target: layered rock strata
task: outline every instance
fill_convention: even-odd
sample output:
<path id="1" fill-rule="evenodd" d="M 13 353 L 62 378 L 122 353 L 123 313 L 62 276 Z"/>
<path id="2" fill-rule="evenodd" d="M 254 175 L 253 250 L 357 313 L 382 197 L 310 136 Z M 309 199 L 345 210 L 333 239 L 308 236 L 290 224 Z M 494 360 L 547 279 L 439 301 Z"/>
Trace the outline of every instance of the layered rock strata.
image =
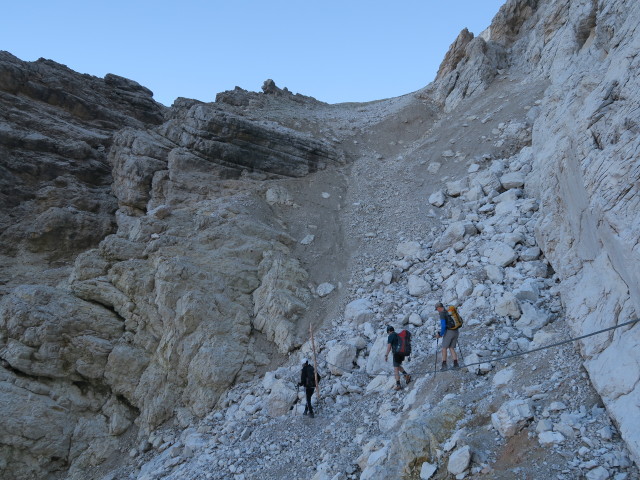
<path id="1" fill-rule="evenodd" d="M 13 194 L 3 187 L 6 253 L 23 262 L 26 252 L 40 255 L 37 265 L 76 258 L 67 284 L 58 289 L 39 285 L 20 287 L 3 297 L 0 307 L 0 344 L 6 425 L 0 437 L 4 470 L 25 478 L 68 469 L 80 479 L 91 465 L 100 464 L 114 453 L 123 435 L 148 432 L 172 418 L 187 426 L 193 418 L 207 414 L 233 382 L 247 380 L 273 360 L 274 352 L 286 353 L 300 344 L 296 325 L 312 300 L 308 275 L 290 249 L 296 242 L 275 216 L 263 183 L 266 178 L 300 177 L 343 162 L 343 156 L 327 143 L 273 122 L 254 122 L 226 108 L 180 98 L 170 111 L 152 101 L 150 92 L 131 81 L 110 75 L 103 80 L 77 74 L 48 60 L 29 64 L 3 53 L 3 97 L 9 113 L 4 124 L 5 182 L 18 189 Z M 30 207 L 32 212 L 18 223 L 11 220 Z M 29 427 L 45 418 L 47 427 Z M 63 149 L 63 138 L 77 150 Z M 62 271 L 51 283 L 64 279 Z"/>
<path id="2" fill-rule="evenodd" d="M 233 383 L 249 381 L 298 347 L 310 354 L 297 332 L 310 321 L 317 296 L 338 295 L 331 282 L 317 290 L 309 273 L 342 269 L 340 227 L 321 256 L 321 230 L 311 218 L 323 201 L 335 202 L 325 224 L 339 224 L 344 191 L 331 185 L 306 197 L 307 175 L 341 167 L 347 150 L 381 162 L 352 182 L 369 192 L 353 202 L 354 211 L 369 214 L 352 217 L 352 225 L 365 229 L 349 241 L 358 248 L 398 234 L 400 209 L 382 225 L 379 214 L 402 194 L 416 196 L 416 223 L 438 221 L 429 234 L 397 247 L 402 256 L 379 272 L 371 255 L 361 285 L 355 287 L 342 325 L 324 304 L 313 312 L 342 330 L 326 333 L 323 353 L 333 360 L 328 381 L 336 410 L 352 401 L 350 395 L 369 395 L 384 386 L 384 379 L 350 386 L 334 377 L 380 373 L 384 338 L 375 335 L 389 317 L 427 335 L 425 305 L 440 299 L 461 303 L 469 331 L 495 332 L 473 344 L 471 375 L 493 372 L 492 354 L 522 352 L 568 329 L 576 336 L 636 318 L 640 310 L 638 182 L 638 4 L 627 0 L 591 1 L 509 0 L 482 35 L 462 31 L 444 60 L 435 82 L 414 96 L 336 110 L 266 82 L 261 95 L 238 90 L 221 94 L 215 105 L 180 98 L 169 111 L 154 102 L 149 91 L 126 79 L 83 77 L 47 60 L 26 64 L 5 53 L 0 58 L 2 183 L 1 241 L 6 259 L 0 308 L 0 387 L 5 397 L 0 435 L 0 470 L 24 478 L 54 476 L 69 469 L 69 478 L 84 478 L 94 465 L 106 462 L 127 435 L 140 441 L 133 457 L 153 446 L 160 454 L 140 473 L 142 479 L 157 468 L 176 477 L 196 467 L 169 472 L 197 446 L 217 448 L 228 458 L 254 425 L 234 432 L 245 415 L 277 428 L 279 417 L 297 397 L 282 369 L 267 373 L 260 386 L 270 393 L 257 393 L 257 379 L 230 392 Z M 530 437 L 549 447 L 579 438 L 597 451 L 589 421 L 598 421 L 600 438 L 611 440 L 614 431 L 574 377 L 578 368 L 521 388 L 514 403 L 475 402 L 474 407 L 504 439 L 518 435 L 533 418 L 540 422 Z M 363 456 L 347 475 L 399 475 L 438 460 L 437 446 L 449 436 L 450 473 L 491 473 L 486 458 L 471 460 L 469 445 L 451 436 L 452 425 L 463 413 L 456 410 L 448 427 L 435 435 L 420 421 L 401 422 L 401 414 L 367 397 L 362 404 L 381 409 L 380 432 L 404 425 L 393 438 L 418 438 L 409 452 L 380 440 L 362 443 Z M 588 374 L 631 452 L 639 459 L 637 326 L 580 342 Z M 227 410 L 209 416 L 224 430 L 210 445 L 189 430 L 171 451 L 157 427 L 184 429 L 219 407 Z M 588 471 L 593 479 L 630 468 L 625 454 L 610 453 L 605 465 L 572 459 L 569 472 Z M 371 177 L 386 160 L 388 177 L 399 181 L 385 196 Z M 436 175 L 453 177 L 439 191 L 419 190 Z M 211 475 L 242 474 L 240 461 L 219 459 L 227 469 Z M 415 396 L 392 407 L 422 416 L 427 407 L 412 408 Z M 573 411 L 557 414 L 568 407 L 545 401 L 560 390 Z M 500 389 L 515 374 L 507 371 L 492 381 Z M 318 479 L 332 470 L 329 459 L 318 464 Z M 340 340 L 355 327 L 360 337 L 347 344 Z M 562 357 L 555 355 L 552 367 L 562 371 Z M 427 356 L 427 344 L 417 346 L 417 355 Z M 573 403 L 572 391 L 582 394 L 582 403 Z M 582 445 L 580 457 L 593 454 Z"/>
<path id="3" fill-rule="evenodd" d="M 78 253 L 95 246 L 108 234 L 115 230 L 114 215 L 117 203 L 111 192 L 112 175 L 107 156 L 115 132 L 125 126 L 142 127 L 161 124 L 165 108 L 153 100 L 151 91 L 130 80 L 110 74 L 103 79 L 79 74 L 53 61 L 41 59 L 35 62 L 24 62 L 6 52 L 0 52 L 0 252 L 3 265 L 0 269 L 0 292 L 5 293 L 11 286 L 28 282 L 33 275 L 54 285 L 68 274 L 68 265 Z"/>

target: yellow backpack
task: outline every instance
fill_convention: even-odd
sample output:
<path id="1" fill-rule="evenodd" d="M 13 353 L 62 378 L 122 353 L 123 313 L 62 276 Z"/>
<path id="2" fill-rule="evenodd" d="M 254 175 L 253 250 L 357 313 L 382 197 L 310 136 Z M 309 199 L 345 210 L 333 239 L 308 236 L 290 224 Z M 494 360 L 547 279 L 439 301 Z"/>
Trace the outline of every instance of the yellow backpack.
<path id="1" fill-rule="evenodd" d="M 458 329 L 463 326 L 464 322 L 458 311 L 456 307 L 452 305 L 451 305 L 447 307 L 447 310 L 450 316 L 453 321 L 453 325 L 451 326 L 447 326 L 447 329 L 455 330 Z"/>

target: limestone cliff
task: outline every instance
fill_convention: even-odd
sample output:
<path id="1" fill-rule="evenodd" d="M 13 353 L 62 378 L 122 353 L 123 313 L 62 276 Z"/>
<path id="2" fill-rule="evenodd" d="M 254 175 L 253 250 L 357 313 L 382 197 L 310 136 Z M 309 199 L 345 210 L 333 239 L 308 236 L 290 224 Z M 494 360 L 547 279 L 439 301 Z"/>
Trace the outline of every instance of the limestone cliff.
<path id="1" fill-rule="evenodd" d="M 0 317 L 0 473 L 22 478 L 102 478 L 111 469 L 134 478 L 195 478 L 206 467 L 206 478 L 281 477 L 289 460 L 287 475 L 316 478 L 399 478 L 446 459 L 452 475 L 514 475 L 504 457 L 519 446 L 555 463 L 563 439 L 584 458 L 567 460 L 558 470 L 595 479 L 635 473 L 623 452 L 598 447 L 592 425 L 604 441 L 616 441 L 616 427 L 636 461 L 640 458 L 638 326 L 580 341 L 580 352 L 590 380 L 615 424 L 609 427 L 570 355 L 532 355 L 505 368 L 491 357 L 525 353 L 541 343 L 570 333 L 576 336 L 637 318 L 640 312 L 640 172 L 638 122 L 640 4 L 630 0 L 509 0 L 479 36 L 463 30 L 449 50 L 433 83 L 413 94 L 368 104 L 328 105 L 265 82 L 262 94 L 239 89 L 219 94 L 214 104 L 179 98 L 170 109 L 155 103 L 148 89 L 113 74 L 101 79 L 76 73 L 47 59 L 29 63 L 0 52 L 0 243 L 2 250 Z M 418 379 L 409 396 L 392 396 L 382 375 L 384 338 L 378 334 L 389 321 L 409 327 L 415 332 L 417 371 L 433 368 L 430 316 L 437 300 L 460 304 L 476 367 L 465 370 L 463 381 Z M 306 335 L 310 323 L 319 328 L 318 343 L 327 407 L 338 420 L 305 434 L 331 453 L 310 461 L 305 435 L 295 436 L 282 427 L 305 428 L 284 417 L 298 396 L 289 378 L 298 356 L 311 354 Z M 585 456 L 602 451 L 602 464 Z M 438 410 L 448 418 L 438 424 Z"/>
<path id="2" fill-rule="evenodd" d="M 543 78 L 549 82 L 534 125 L 531 146 L 533 169 L 527 178 L 527 185 L 541 202 L 541 214 L 536 234 L 541 248 L 561 278 L 561 290 L 567 317 L 576 336 L 638 318 L 640 314 L 640 207 L 640 168 L 638 128 L 638 92 L 640 88 L 637 72 L 640 4 L 624 1 L 537 1 L 511 0 L 504 5 L 482 38 L 470 39 L 462 34 L 454 44 L 433 87 L 447 109 L 458 105 L 461 99 L 485 89 L 490 81 L 488 77 L 477 79 L 487 62 L 491 61 L 493 76 L 502 67 L 524 84 Z M 638 459 L 640 455 L 640 438 L 637 434 L 637 406 L 640 395 L 637 349 L 640 338 L 637 327 L 619 330 L 608 336 L 592 337 L 582 342 L 582 350 L 590 376 Z M 490 52 L 504 52 L 493 60 Z M 463 48 L 466 55 L 457 54 Z"/>

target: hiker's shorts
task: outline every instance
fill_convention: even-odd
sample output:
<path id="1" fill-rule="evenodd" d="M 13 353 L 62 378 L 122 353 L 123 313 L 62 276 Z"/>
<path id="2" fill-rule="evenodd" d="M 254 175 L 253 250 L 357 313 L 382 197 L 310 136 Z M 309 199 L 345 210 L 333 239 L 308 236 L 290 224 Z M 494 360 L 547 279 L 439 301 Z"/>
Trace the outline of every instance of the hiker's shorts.
<path id="1" fill-rule="evenodd" d="M 456 348 L 459 332 L 459 330 L 451 330 L 447 329 L 443 338 L 442 344 L 442 348 Z"/>
<path id="2" fill-rule="evenodd" d="M 397 353 L 393 353 L 393 366 L 396 367 L 400 367 L 405 357 L 403 354 Z"/>

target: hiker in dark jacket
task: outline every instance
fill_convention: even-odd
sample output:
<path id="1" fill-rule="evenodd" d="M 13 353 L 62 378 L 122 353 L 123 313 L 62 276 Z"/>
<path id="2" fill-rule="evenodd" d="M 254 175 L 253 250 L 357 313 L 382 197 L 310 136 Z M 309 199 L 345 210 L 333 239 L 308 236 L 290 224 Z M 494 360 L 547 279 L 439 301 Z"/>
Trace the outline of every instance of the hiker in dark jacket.
<path id="1" fill-rule="evenodd" d="M 314 418 L 314 414 L 311 402 L 311 399 L 316 386 L 316 375 L 318 383 L 320 380 L 320 375 L 315 373 L 314 367 L 310 365 L 306 357 L 302 362 L 301 379 L 299 385 L 305 387 L 306 399 L 306 403 L 303 415 L 308 415 L 312 418 Z"/>
<path id="2" fill-rule="evenodd" d="M 399 339 L 392 326 L 387 326 L 388 339 L 387 348 L 385 355 L 385 363 L 388 359 L 389 351 L 393 351 L 393 360 L 394 372 L 396 381 L 395 390 L 401 390 L 402 388 L 400 381 L 400 371 L 405 376 L 405 380 L 408 386 L 411 380 L 411 376 L 406 372 L 402 366 L 402 363 L 405 357 L 404 354 L 397 353 Z"/>
<path id="3" fill-rule="evenodd" d="M 438 338 L 443 338 L 442 343 L 442 370 L 447 370 L 447 350 L 450 351 L 453 362 L 453 368 L 459 368 L 458 359 L 455 350 L 457 343 L 459 332 L 459 330 L 448 328 L 448 325 L 452 325 L 453 321 L 442 303 L 438 302 L 435 309 L 439 312 L 440 320 L 440 332 L 436 334 Z"/>

